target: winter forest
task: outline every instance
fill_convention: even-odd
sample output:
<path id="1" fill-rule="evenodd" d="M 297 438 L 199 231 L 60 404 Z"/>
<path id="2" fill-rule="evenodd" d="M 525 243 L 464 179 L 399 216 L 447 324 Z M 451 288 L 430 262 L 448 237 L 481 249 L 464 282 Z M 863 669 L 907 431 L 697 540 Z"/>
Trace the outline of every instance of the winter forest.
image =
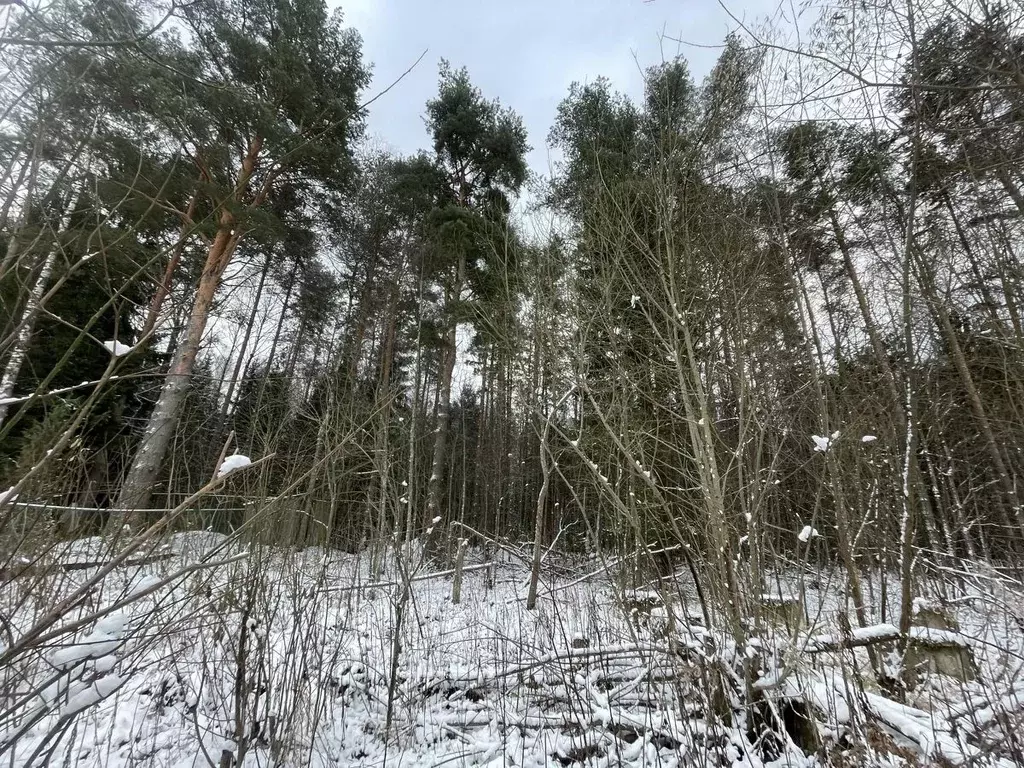
<path id="1" fill-rule="evenodd" d="M 404 100 L 403 78 L 380 80 L 345 9 L 321 0 L 0 0 L 0 761 L 12 767 L 502 766 L 1007 767 L 1024 763 L 1024 9 L 1018 0 L 812 0 L 753 21 L 736 12 L 707 75 L 694 76 L 686 42 L 662 30 L 664 57 L 641 61 L 642 94 L 628 93 L 598 68 L 565 90 L 547 134 L 529 135 L 518 106 L 481 87 L 456 50 L 409 51 L 409 68 L 436 68 L 436 92 L 421 105 L 422 149 L 400 154 L 367 132 L 367 119 L 386 100 Z M 547 174 L 531 168 L 526 156 L 539 146 L 553 159 Z"/>

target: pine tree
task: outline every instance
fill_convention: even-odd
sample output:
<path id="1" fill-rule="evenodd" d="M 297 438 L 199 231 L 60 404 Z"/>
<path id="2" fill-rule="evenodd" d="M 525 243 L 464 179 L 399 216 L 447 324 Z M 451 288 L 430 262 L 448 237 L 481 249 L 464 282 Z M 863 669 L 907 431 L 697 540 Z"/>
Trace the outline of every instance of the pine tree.
<path id="1" fill-rule="evenodd" d="M 528 176 L 525 156 L 528 148 L 525 130 L 518 115 L 487 99 L 473 86 L 465 69 L 453 70 L 445 61 L 441 67 L 438 97 L 427 104 L 427 122 L 433 137 L 435 161 L 445 181 L 445 197 L 431 217 L 430 279 L 437 284 L 441 294 L 442 345 L 438 389 L 439 396 L 430 475 L 427 492 L 427 519 L 435 534 L 428 541 L 430 551 L 438 552 L 443 512 L 441 498 L 444 485 L 453 373 L 457 355 L 456 342 L 459 323 L 473 319 L 465 304 L 470 295 L 481 292 L 486 263 L 492 253 L 496 230 L 503 232 L 512 197 L 517 194 Z"/>
<path id="2" fill-rule="evenodd" d="M 362 118 L 356 97 L 368 78 L 361 61 L 359 36 L 342 28 L 340 15 L 329 16 L 323 0 L 240 2 L 233 0 L 208 0 L 189 5 L 181 12 L 197 43 L 188 53 L 194 75 L 178 83 L 190 96 L 189 111 L 168 126 L 192 155 L 204 181 L 203 194 L 215 220 L 186 330 L 176 349 L 166 380 L 122 489 L 118 507 L 128 510 L 145 507 L 161 470 L 208 321 L 211 305 L 240 240 L 265 225 L 269 201 L 283 182 L 298 184 L 303 194 L 294 197 L 297 206 L 314 206 L 343 189 L 352 177 L 351 144 L 361 130 Z"/>

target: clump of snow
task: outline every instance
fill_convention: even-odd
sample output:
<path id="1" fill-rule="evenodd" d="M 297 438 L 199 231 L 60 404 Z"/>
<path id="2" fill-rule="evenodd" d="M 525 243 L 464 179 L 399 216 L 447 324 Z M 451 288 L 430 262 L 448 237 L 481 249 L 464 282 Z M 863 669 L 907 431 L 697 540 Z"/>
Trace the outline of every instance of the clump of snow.
<path id="1" fill-rule="evenodd" d="M 812 538 L 820 537 L 820 533 L 816 529 L 809 525 L 805 525 L 798 534 L 798 540 L 805 543 Z"/>
<path id="2" fill-rule="evenodd" d="M 128 598 L 133 598 L 163 583 L 163 581 L 160 577 L 154 574 L 150 574 L 143 577 L 131 587 L 127 595 Z"/>
<path id="3" fill-rule="evenodd" d="M 124 680 L 116 675 L 107 675 L 86 686 L 70 696 L 67 702 L 60 710 L 60 717 L 67 717 L 80 712 L 96 704 L 109 696 L 123 684 Z"/>
<path id="4" fill-rule="evenodd" d="M 830 448 L 832 443 L 838 439 L 840 435 L 840 431 L 834 431 L 831 436 L 827 436 L 812 435 L 811 437 L 814 444 L 814 450 L 817 452 L 825 452 Z"/>
<path id="5" fill-rule="evenodd" d="M 58 649 L 50 655 L 50 662 L 54 667 L 66 669 L 90 659 L 100 659 L 114 653 L 120 646 L 126 618 L 122 612 L 114 612 L 100 619 L 93 631 L 81 638 L 76 642 Z"/>
<path id="6" fill-rule="evenodd" d="M 115 357 L 120 357 L 128 354 L 133 351 L 135 347 L 132 345 L 128 345 L 116 340 L 103 341 L 103 346 Z"/>
<path id="7" fill-rule="evenodd" d="M 222 477 L 238 469 L 248 466 L 252 463 L 251 459 L 247 456 L 240 454 L 232 454 L 224 459 L 217 471 L 217 478 Z"/>
<path id="8" fill-rule="evenodd" d="M 873 442 L 877 440 L 877 436 L 869 434 L 865 434 L 861 439 L 861 443 L 869 443 Z"/>

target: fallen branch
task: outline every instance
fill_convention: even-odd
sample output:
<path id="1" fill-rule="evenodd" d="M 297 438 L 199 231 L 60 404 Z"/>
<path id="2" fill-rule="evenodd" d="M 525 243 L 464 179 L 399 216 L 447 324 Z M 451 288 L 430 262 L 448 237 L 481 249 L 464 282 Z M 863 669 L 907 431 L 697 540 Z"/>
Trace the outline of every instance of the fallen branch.
<path id="1" fill-rule="evenodd" d="M 353 591 L 360 590 L 383 588 L 403 585 L 405 582 L 395 581 L 388 581 L 384 582 L 375 582 L 367 584 L 360 584 L 328 588 L 325 592 Z M 410 578 L 408 582 L 420 582 L 455 575 L 457 568 L 448 570 L 430 573 Z M 491 567 L 491 563 L 485 563 L 476 565 L 464 566 L 461 570 L 465 572 L 484 570 Z"/>
<path id="2" fill-rule="evenodd" d="M 29 563 L 23 563 L 0 569 L 0 583 L 5 583 L 27 576 L 39 576 L 49 572 L 51 568 L 49 564 Z M 174 557 L 174 552 L 165 552 L 125 561 L 116 564 L 116 568 L 131 568 L 168 560 Z M 61 571 L 68 572 L 86 570 L 106 567 L 111 561 L 101 560 L 103 561 L 79 561 L 67 563 L 57 563 L 56 568 Z"/>

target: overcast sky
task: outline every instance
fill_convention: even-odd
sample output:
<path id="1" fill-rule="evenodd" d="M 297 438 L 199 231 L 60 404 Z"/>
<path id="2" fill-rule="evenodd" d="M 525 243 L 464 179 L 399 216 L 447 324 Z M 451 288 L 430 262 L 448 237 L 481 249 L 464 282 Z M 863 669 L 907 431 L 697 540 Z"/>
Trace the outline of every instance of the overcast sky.
<path id="1" fill-rule="evenodd" d="M 456 67 L 467 66 L 472 80 L 488 98 L 497 98 L 523 116 L 532 149 L 529 159 L 532 170 L 547 174 L 551 162 L 545 141 L 559 103 L 573 81 L 588 81 L 602 75 L 611 79 L 617 88 L 637 97 L 642 91 L 641 69 L 682 52 L 699 82 L 713 65 L 717 49 L 680 46 L 662 35 L 705 45 L 718 45 L 736 24 L 715 0 L 340 0 L 347 26 L 355 27 L 364 38 L 364 59 L 374 65 L 372 95 L 396 79 L 426 49 L 427 53 L 412 73 L 370 107 L 368 133 L 404 155 L 430 146 L 422 118 L 425 102 L 436 93 L 439 60 L 445 57 Z M 728 8 L 739 18 L 753 22 L 776 6 L 777 0 L 728 0 Z"/>

